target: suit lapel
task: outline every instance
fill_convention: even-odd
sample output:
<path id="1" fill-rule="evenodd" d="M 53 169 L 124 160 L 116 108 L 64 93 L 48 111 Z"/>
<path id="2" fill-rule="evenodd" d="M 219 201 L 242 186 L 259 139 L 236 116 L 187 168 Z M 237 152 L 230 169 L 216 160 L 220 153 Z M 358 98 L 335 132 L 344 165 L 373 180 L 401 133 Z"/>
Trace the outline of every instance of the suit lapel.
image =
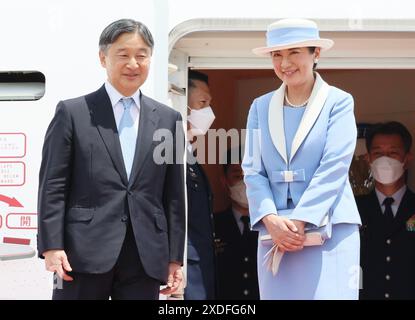
<path id="1" fill-rule="evenodd" d="M 272 141 L 278 152 L 284 161 L 288 163 L 286 151 L 286 143 L 284 127 L 283 108 L 284 95 L 286 86 L 282 84 L 279 89 L 275 91 L 273 95 L 269 104 L 268 118 L 268 122 L 269 130 Z"/>
<path id="2" fill-rule="evenodd" d="M 113 111 L 112 106 L 104 85 L 99 90 L 92 94 L 87 96 L 86 99 L 91 116 L 92 122 L 97 128 L 116 169 L 119 173 L 124 183 L 127 184 L 127 177 L 122 156 L 122 153 Z"/>
<path id="3" fill-rule="evenodd" d="M 213 194 L 212 193 L 209 181 L 203 168 L 197 161 L 195 165 L 199 167 L 198 168 L 202 176 L 203 181 L 204 180 L 209 197 Z"/>
<path id="4" fill-rule="evenodd" d="M 154 106 L 153 107 L 147 97 L 141 94 L 140 99 L 140 109 L 139 126 L 136 144 L 135 154 L 129 183 L 130 185 L 134 183 L 143 167 L 144 161 L 148 154 L 153 141 L 153 134 L 157 126 L 159 121 L 159 117 Z"/>
<path id="5" fill-rule="evenodd" d="M 292 143 L 291 152 L 291 156 L 290 161 L 292 160 L 299 148 L 311 129 L 318 117 L 324 105 L 328 95 L 329 89 L 329 85 L 325 82 L 322 79 L 318 73 L 316 73 L 316 78 L 315 82 L 310 98 L 308 106 L 307 106 L 299 126 Z"/>
<path id="6" fill-rule="evenodd" d="M 407 189 L 402 199 L 392 226 L 392 232 L 399 231 L 397 230 L 403 226 L 401 225 L 406 225 L 406 222 L 415 212 L 414 212 L 410 210 L 414 210 L 415 204 L 415 200 L 413 194 Z"/>
<path id="7" fill-rule="evenodd" d="M 370 196 L 367 207 L 366 211 L 370 214 L 369 216 L 369 220 L 377 222 L 382 221 L 383 218 L 384 220 L 384 215 L 382 211 L 382 209 L 375 191 L 374 189 L 370 194 Z"/>
<path id="8" fill-rule="evenodd" d="M 366 196 L 359 197 L 359 213 L 361 217 L 362 221 L 362 225 L 360 231 L 362 238 L 362 246 L 367 247 L 368 245 L 368 241 L 374 237 L 377 232 L 378 234 L 379 226 L 382 230 L 383 226 L 383 215 L 379 203 L 378 199 L 374 190 Z"/>
<path id="9" fill-rule="evenodd" d="M 316 73 L 316 80 L 310 97 L 309 104 L 306 109 L 292 143 L 290 161 L 291 161 L 314 124 L 318 117 L 323 107 L 328 96 L 329 86 L 325 81 L 324 82 L 318 73 Z M 268 125 L 272 141 L 278 152 L 287 164 L 288 163 L 284 125 L 283 107 L 286 85 L 282 84 L 272 97 L 270 102 L 268 114 Z"/>
<path id="10" fill-rule="evenodd" d="M 229 229 L 228 231 L 229 233 L 229 238 L 231 241 L 237 239 L 236 241 L 240 241 L 242 237 L 238 224 L 234 216 L 232 209 L 232 207 L 230 207 L 227 212 L 227 218 L 226 216 L 228 223 L 227 225 Z"/>

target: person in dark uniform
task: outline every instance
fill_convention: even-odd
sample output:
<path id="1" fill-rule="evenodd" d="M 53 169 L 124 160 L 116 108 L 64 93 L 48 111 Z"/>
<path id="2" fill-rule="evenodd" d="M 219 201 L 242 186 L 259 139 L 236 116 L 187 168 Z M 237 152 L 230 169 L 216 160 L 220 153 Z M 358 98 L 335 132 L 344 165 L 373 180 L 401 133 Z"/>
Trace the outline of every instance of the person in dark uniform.
<path id="1" fill-rule="evenodd" d="M 214 215 L 215 226 L 218 279 L 218 299 L 243 300 L 259 300 L 259 295 L 257 269 L 257 259 L 258 231 L 250 231 L 248 201 L 246 195 L 246 188 L 243 179 L 243 172 L 240 164 L 241 156 L 241 152 L 240 148 L 234 148 L 228 150 L 225 164 L 223 166 L 224 172 L 223 183 L 231 199 L 231 206 L 224 211 Z M 232 159 L 237 159 L 236 163 Z"/>
<path id="2" fill-rule="evenodd" d="M 411 150 L 412 138 L 409 132 L 400 122 L 388 122 L 375 125 L 366 135 L 367 157 L 375 183 L 375 190 L 371 193 L 357 198 L 357 203 L 362 220 L 361 235 L 361 259 L 363 283 L 363 287 L 360 293 L 360 299 L 415 299 L 415 195 L 406 184 L 406 171 L 412 157 Z"/>
<path id="3" fill-rule="evenodd" d="M 188 142 L 187 165 L 186 173 L 187 181 L 188 216 L 187 253 L 187 265 L 186 274 L 187 282 L 184 292 L 184 300 L 210 300 L 215 299 L 215 261 L 214 240 L 213 209 L 212 202 L 213 198 L 208 180 L 201 166 L 196 160 L 194 156 L 194 147 L 191 143 L 195 137 L 205 135 L 215 118 L 210 105 L 212 98 L 210 94 L 208 83 L 208 77 L 202 73 L 190 70 L 188 80 L 188 104 L 189 108 L 188 119 Z"/>

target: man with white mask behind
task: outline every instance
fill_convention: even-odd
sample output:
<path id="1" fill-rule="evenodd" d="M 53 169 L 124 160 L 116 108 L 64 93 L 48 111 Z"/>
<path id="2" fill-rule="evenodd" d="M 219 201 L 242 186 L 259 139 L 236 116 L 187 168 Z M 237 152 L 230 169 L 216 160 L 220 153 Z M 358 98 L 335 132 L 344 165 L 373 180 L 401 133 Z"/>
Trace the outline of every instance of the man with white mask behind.
<path id="1" fill-rule="evenodd" d="M 216 298 L 216 274 L 215 269 L 216 267 L 214 245 L 213 206 L 213 195 L 207 177 L 204 172 L 202 167 L 196 160 L 194 156 L 194 146 L 192 143 L 196 137 L 202 138 L 207 132 L 215 117 L 210 105 L 212 99 L 208 84 L 208 77 L 204 74 L 190 69 L 188 79 L 188 115 L 187 119 L 188 123 L 187 140 L 188 138 L 186 175 L 188 210 L 187 249 L 187 262 L 186 277 L 187 283 L 184 292 L 184 300 L 212 300 Z"/>
<path id="2" fill-rule="evenodd" d="M 226 160 L 223 165 L 224 175 L 221 180 L 231 200 L 231 206 L 224 211 L 214 214 L 215 228 L 215 237 L 218 272 L 218 288 L 217 292 L 219 300 L 259 300 L 259 295 L 257 269 L 257 257 L 258 231 L 250 231 L 248 200 L 246 194 L 246 188 L 243 178 L 243 172 L 241 166 L 241 147 L 236 147 L 228 150 L 226 154 Z"/>
<path id="3" fill-rule="evenodd" d="M 400 122 L 388 122 L 374 125 L 369 131 L 366 137 L 366 144 L 368 152 L 366 158 L 370 165 L 372 175 L 375 181 L 375 190 L 370 194 L 356 198 L 362 220 L 361 235 L 361 258 L 363 282 L 363 288 L 360 293 L 360 299 L 415 299 L 415 195 L 406 185 L 407 170 L 409 163 L 413 157 L 410 151 L 412 142 L 412 138 L 408 130 Z"/>

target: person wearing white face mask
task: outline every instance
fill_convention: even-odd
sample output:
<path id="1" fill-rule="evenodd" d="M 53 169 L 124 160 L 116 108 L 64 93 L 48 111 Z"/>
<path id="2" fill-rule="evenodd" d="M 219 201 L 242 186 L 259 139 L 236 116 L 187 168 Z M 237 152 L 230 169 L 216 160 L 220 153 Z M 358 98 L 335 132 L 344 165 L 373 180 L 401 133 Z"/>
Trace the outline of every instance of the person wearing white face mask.
<path id="1" fill-rule="evenodd" d="M 205 135 L 212 124 L 215 118 L 213 111 L 210 105 L 212 99 L 208 83 L 208 78 L 204 73 L 192 70 L 189 72 L 188 91 L 189 89 L 188 99 L 188 114 L 187 118 L 188 122 L 188 140 L 192 141 L 194 137 Z"/>
<path id="2" fill-rule="evenodd" d="M 193 109 L 189 107 L 188 108 L 190 112 L 188 116 L 188 121 L 190 125 L 189 133 L 190 137 L 205 135 L 209 129 L 213 122 L 215 118 L 215 116 L 211 107 L 207 106 L 200 109 Z"/>
<path id="3" fill-rule="evenodd" d="M 388 156 L 382 156 L 377 158 L 371 163 L 370 167 L 373 178 L 381 185 L 390 186 L 396 182 L 403 177 L 404 171 L 404 164 L 399 160 L 392 158 Z"/>
<path id="4" fill-rule="evenodd" d="M 202 167 L 196 160 L 193 155 L 194 151 L 192 143 L 195 137 L 206 134 L 214 119 L 214 115 L 210 105 L 212 99 L 208 84 L 208 78 L 205 74 L 191 70 L 188 77 L 188 136 L 186 179 L 187 187 L 188 214 L 187 245 L 187 265 L 185 275 L 187 282 L 184 292 L 184 300 L 211 300 L 216 298 L 216 283 L 214 237 L 213 214 L 213 195 L 207 178 Z"/>
<path id="5" fill-rule="evenodd" d="M 231 206 L 224 211 L 214 214 L 215 228 L 215 238 L 217 258 L 218 282 L 218 299 L 223 300 L 259 300 L 259 294 L 256 259 L 257 251 L 258 231 L 250 231 L 248 200 L 246 194 L 246 187 L 244 182 L 242 169 L 240 164 L 241 156 L 241 148 L 232 148 L 227 151 L 225 165 L 223 163 L 224 175 L 221 179 L 222 183 L 230 198 L 231 202 Z M 238 159 L 236 163 L 232 162 L 233 159 Z"/>
<path id="6" fill-rule="evenodd" d="M 363 287 L 360 293 L 360 299 L 368 300 L 375 299 L 415 299 L 415 195 L 406 184 L 406 170 L 413 157 L 410 151 L 412 142 L 412 138 L 409 132 L 400 122 L 388 122 L 375 125 L 369 130 L 366 139 L 367 153 L 366 158 L 370 165 L 370 169 L 375 182 L 375 189 L 372 193 L 356 198 L 357 203 L 362 220 L 361 235 L 361 260 L 363 280 Z"/>

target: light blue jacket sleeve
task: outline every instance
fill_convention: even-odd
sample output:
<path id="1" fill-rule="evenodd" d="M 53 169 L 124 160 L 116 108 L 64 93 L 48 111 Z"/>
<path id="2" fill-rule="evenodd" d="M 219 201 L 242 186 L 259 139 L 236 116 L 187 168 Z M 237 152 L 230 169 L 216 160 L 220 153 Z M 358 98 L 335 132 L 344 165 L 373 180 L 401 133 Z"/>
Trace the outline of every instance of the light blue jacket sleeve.
<path id="1" fill-rule="evenodd" d="M 247 190 L 247 195 L 249 207 L 252 230 L 258 230 L 258 222 L 260 222 L 263 217 L 269 214 L 276 214 L 277 210 L 275 205 L 272 191 L 269 182 L 268 176 L 263 165 L 261 153 L 261 130 L 258 125 L 257 99 L 253 101 L 248 115 L 244 157 L 242 163 L 242 168 L 244 172 L 244 179 Z"/>
<path id="2" fill-rule="evenodd" d="M 321 224 L 326 215 L 332 208 L 338 198 L 342 196 L 345 187 L 347 183 L 349 167 L 352 160 L 356 144 L 357 132 L 353 110 L 354 104 L 352 96 L 348 94 L 333 107 L 330 115 L 325 145 L 321 162 L 309 184 L 289 218 L 311 223 L 317 226 Z"/>

